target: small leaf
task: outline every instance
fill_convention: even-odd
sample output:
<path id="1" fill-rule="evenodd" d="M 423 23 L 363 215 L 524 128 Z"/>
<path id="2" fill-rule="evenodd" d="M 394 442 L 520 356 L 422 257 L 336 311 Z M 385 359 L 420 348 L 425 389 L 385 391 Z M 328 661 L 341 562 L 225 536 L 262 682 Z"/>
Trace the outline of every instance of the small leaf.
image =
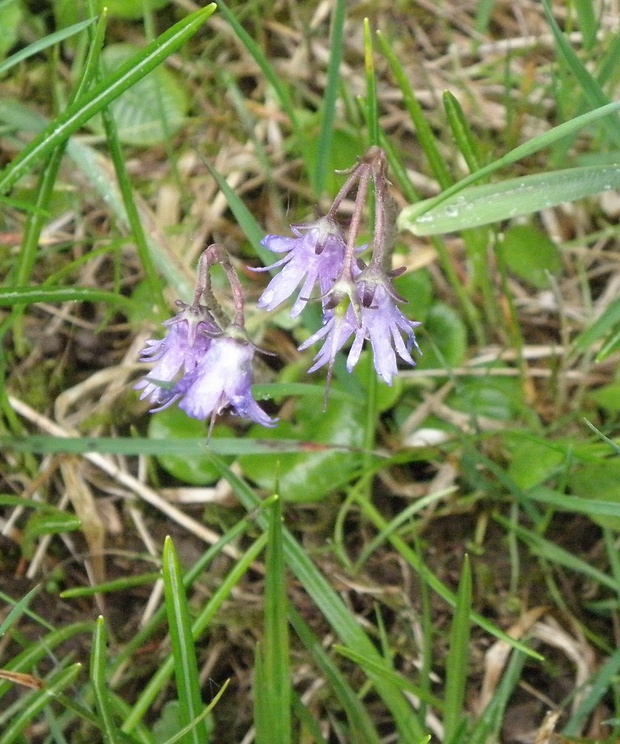
<path id="1" fill-rule="evenodd" d="M 557 275 L 562 271 L 562 262 L 560 252 L 557 247 L 544 232 L 531 225 L 515 225 L 506 230 L 502 241 L 499 246 L 499 250 L 509 270 L 516 275 L 538 289 L 542 289 L 549 286 L 549 279 L 548 274 Z"/>
<path id="2" fill-rule="evenodd" d="M 313 173 L 319 169 L 325 172 L 322 178 L 327 192 L 334 197 L 343 184 L 346 177 L 335 171 L 348 169 L 363 152 L 365 148 L 364 142 L 359 132 L 352 129 L 335 128 L 331 135 L 332 141 L 326 164 L 324 164 L 325 154 L 320 151 L 319 135 L 317 131 L 317 124 L 314 120 L 310 126 L 305 127 L 308 163 Z"/>
<path id="3" fill-rule="evenodd" d="M 157 456 L 157 460 L 163 469 L 181 482 L 199 486 L 212 484 L 219 479 L 219 471 L 214 465 L 208 450 L 207 430 L 205 423 L 189 417 L 182 411 L 176 407 L 172 407 L 151 416 L 148 429 L 149 438 L 159 440 L 175 440 L 187 438 L 204 438 L 204 455 L 190 455 L 186 452 L 177 454 L 162 454 Z M 219 425 L 212 430 L 211 438 L 230 437 L 233 433 L 230 428 Z M 224 456 L 224 462 L 231 463 L 233 458 Z"/>
<path id="4" fill-rule="evenodd" d="M 467 346 L 466 329 L 461 317 L 448 305 L 437 302 L 431 307 L 425 318 L 423 327 L 425 335 L 417 339 L 424 353 L 416 359 L 418 367 L 422 369 L 442 368 L 446 366 L 457 367 L 464 361 Z M 425 338 L 432 339 L 432 344 L 423 343 Z"/>
<path id="5" fill-rule="evenodd" d="M 601 408 L 609 412 L 616 413 L 620 412 L 620 382 L 614 382 L 591 391 L 587 393 L 587 399 L 591 401 Z"/>
<path id="6" fill-rule="evenodd" d="M 403 313 L 409 318 L 423 322 L 433 302 L 433 286 L 428 271 L 424 269 L 410 271 L 398 277 L 394 281 L 394 287 L 398 293 L 407 301 L 407 305 L 401 305 L 400 307 Z"/>
<path id="7" fill-rule="evenodd" d="M 574 495 L 592 500 L 610 502 L 620 505 L 620 459 L 616 458 L 590 464 L 586 464 L 577 469 L 571 476 L 571 489 Z M 601 526 L 608 527 L 614 530 L 620 531 L 620 517 L 608 516 L 610 515 L 600 516 L 593 515 L 591 519 Z"/>
<path id="8" fill-rule="evenodd" d="M 38 538 L 44 535 L 53 535 L 78 530 L 81 526 L 81 520 L 73 514 L 65 512 L 51 507 L 46 510 L 33 512 L 27 521 L 23 531 L 23 536 L 22 549 L 25 556 L 30 557 L 34 549 L 34 544 Z"/>
<path id="9" fill-rule="evenodd" d="M 552 446 L 541 441 L 529 440 L 519 444 L 514 451 L 508 470 L 509 476 L 520 489 L 527 490 L 544 482 L 557 473 L 560 466 L 566 459 L 566 454 L 557 446 Z"/>
<path id="10" fill-rule="evenodd" d="M 468 379 L 460 380 L 453 394 L 449 396 L 447 403 L 451 407 L 469 414 L 474 421 L 477 416 L 485 417 L 501 421 L 513 421 L 523 403 L 523 398 L 520 383 L 515 379 L 509 379 L 493 377 L 491 369 L 488 377 L 475 377 Z"/>
<path id="11" fill-rule="evenodd" d="M 241 457 L 240 462 L 247 476 L 265 489 L 274 489 L 277 480 L 279 493 L 287 500 L 305 503 L 319 500 L 348 482 L 359 467 L 361 455 L 355 452 L 339 452 L 324 447 L 298 454 L 275 454 L 271 457 L 250 455 Z M 261 429 L 262 438 L 276 440 L 281 437 L 288 438 L 298 437 L 309 442 L 338 444 L 350 447 L 362 447 L 363 441 L 364 409 L 358 403 L 345 400 L 330 400 L 326 411 L 311 398 L 304 398 L 297 401 L 297 425 L 284 421 L 275 429 Z M 253 428 L 249 435 L 258 434 Z"/>

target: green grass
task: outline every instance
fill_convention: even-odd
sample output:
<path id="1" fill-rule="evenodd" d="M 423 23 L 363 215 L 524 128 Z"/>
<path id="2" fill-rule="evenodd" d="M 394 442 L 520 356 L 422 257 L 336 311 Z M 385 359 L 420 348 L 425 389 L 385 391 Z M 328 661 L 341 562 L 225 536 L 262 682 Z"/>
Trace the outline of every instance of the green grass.
<path id="1" fill-rule="evenodd" d="M 0 200 L 0 737 L 2 744 L 314 743 L 482 744 L 521 741 L 514 713 L 533 737 L 542 735 L 545 709 L 560 713 L 546 741 L 614 743 L 620 727 L 619 655 L 616 641 L 620 604 L 618 447 L 620 313 L 617 295 L 618 101 L 617 31 L 595 3 L 541 4 L 527 17 L 534 44 L 503 4 L 488 2 L 361 8 L 336 0 L 327 16 L 316 4 L 219 3 L 190 11 L 175 3 L 127 3 L 124 17 L 91 1 L 75 17 L 57 0 L 44 20 L 18 0 L 0 1 Z M 395 281 L 407 316 L 421 321 L 417 367 L 400 371 L 391 388 L 377 379 L 368 351 L 351 375 L 338 357 L 324 412 L 324 374 L 306 375 L 313 353 L 295 350 L 320 324 L 315 302 L 296 320 L 280 309 L 267 316 L 255 308 L 266 275 L 244 270 L 274 262 L 260 240 L 326 209 L 358 157 L 377 143 L 385 148 L 392 182 L 393 265 L 409 270 Z M 191 300 L 198 254 L 209 243 L 223 244 L 242 279 L 250 339 L 273 356 L 258 354 L 256 398 L 281 420 L 269 430 L 223 415 L 207 439 L 207 426 L 168 411 L 149 416 L 132 387 L 142 372 L 137 352 L 175 311 L 174 300 Z M 132 41 L 132 57 L 113 71 L 103 64 L 116 45 Z M 232 304 L 217 270 L 212 285 L 226 313 Z M 362 227 L 364 241 L 371 241 L 372 207 Z"/>

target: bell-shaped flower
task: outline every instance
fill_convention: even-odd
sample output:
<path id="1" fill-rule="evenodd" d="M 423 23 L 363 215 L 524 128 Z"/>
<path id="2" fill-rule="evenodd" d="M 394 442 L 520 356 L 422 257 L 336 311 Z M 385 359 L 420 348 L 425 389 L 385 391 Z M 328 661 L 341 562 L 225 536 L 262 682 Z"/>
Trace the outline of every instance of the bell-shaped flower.
<path id="1" fill-rule="evenodd" d="M 179 377 L 192 371 L 209 348 L 213 335 L 221 331 L 206 308 L 200 305 L 183 306 L 183 310 L 173 318 L 163 323 L 168 329 L 167 335 L 162 340 L 148 340 L 140 355 L 141 362 L 156 362 L 148 374 L 133 387 L 141 391 L 140 400 L 149 397 L 154 408 L 158 408 L 165 405 L 170 396 L 170 390 Z"/>
<path id="2" fill-rule="evenodd" d="M 275 425 L 276 420 L 272 419 L 259 407 L 251 392 L 252 376 L 252 362 L 255 349 L 245 338 L 233 331 L 232 335 L 224 334 L 212 339 L 206 352 L 192 370 L 184 376 L 171 392 L 168 404 L 178 400 L 178 406 L 193 418 L 204 420 L 208 418 L 212 419 L 226 410 L 235 415 L 250 419 L 264 426 L 270 427 Z"/>
<path id="3" fill-rule="evenodd" d="M 324 326 L 299 347 L 301 351 L 324 338 L 324 344 L 315 357 L 314 363 L 308 371 L 312 372 L 327 364 L 331 370 L 338 352 L 353 335 L 353 342 L 347 357 L 347 368 L 350 373 L 359 360 L 365 339 L 370 340 L 376 373 L 390 386 L 397 371 L 397 355 L 406 363 L 415 365 L 410 351 L 417 346 L 413 329 L 420 324 L 406 318 L 397 306 L 397 302 L 402 302 L 391 285 L 390 279 L 372 264 L 355 278 L 355 292 L 351 292 L 332 310 L 326 313 Z M 353 298 L 359 298 L 354 303 Z"/>
<path id="4" fill-rule="evenodd" d="M 407 318 L 398 307 L 397 302 L 403 302 L 393 288 L 389 278 L 371 264 L 358 278 L 356 283 L 360 302 L 360 324 L 355 333 L 355 337 L 347 358 L 347 368 L 350 372 L 359 359 L 364 340 L 369 338 L 372 349 L 375 370 L 389 386 L 392 382 L 392 377 L 398 372 L 396 355 L 407 364 L 416 365 L 410 353 L 414 347 L 419 351 L 413 329 L 421 324 Z"/>
<path id="5" fill-rule="evenodd" d="M 263 271 L 278 267 L 282 267 L 280 272 L 271 280 L 259 299 L 257 304 L 259 308 L 271 311 L 295 292 L 301 286 L 290 313 L 291 317 L 297 317 L 308 302 L 315 286 L 318 285 L 320 295 L 324 296 L 330 291 L 341 272 L 345 251 L 345 243 L 340 228 L 330 217 L 322 217 L 312 223 L 293 225 L 291 229 L 295 237 L 268 235 L 262 240 L 262 245 L 275 253 L 286 254 L 271 266 L 256 270 Z"/>

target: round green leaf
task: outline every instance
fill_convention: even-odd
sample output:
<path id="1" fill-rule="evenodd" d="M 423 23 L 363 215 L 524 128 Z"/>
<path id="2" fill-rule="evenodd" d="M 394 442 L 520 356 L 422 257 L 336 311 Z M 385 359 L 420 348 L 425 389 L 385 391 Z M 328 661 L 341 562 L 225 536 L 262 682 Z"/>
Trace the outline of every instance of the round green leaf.
<path id="1" fill-rule="evenodd" d="M 336 128 L 333 133 L 333 138 L 329 164 L 328 164 L 325 187 L 329 194 L 335 195 L 341 187 L 346 177 L 336 172 L 348 169 L 365 149 L 363 140 L 359 132 L 351 129 Z M 311 172 L 315 171 L 319 143 L 318 126 L 315 120 L 307 128 L 307 136 L 306 145 L 308 150 L 307 157 L 307 162 Z"/>
<path id="2" fill-rule="evenodd" d="M 362 388 L 367 391 L 371 365 L 374 367 L 372 372 L 377 378 L 376 401 L 377 411 L 380 413 L 388 410 L 394 406 L 402 393 L 402 379 L 396 375 L 392 381 L 392 386 L 388 385 L 376 374 L 372 352 L 366 349 L 361 355 L 359 360 L 352 373 L 358 380 Z M 409 368 L 407 364 L 402 364 L 403 369 Z"/>
<path id="3" fill-rule="evenodd" d="M 509 270 L 517 276 L 538 289 L 548 287 L 549 283 L 548 274 L 557 275 L 562 271 L 562 263 L 560 251 L 544 232 L 532 225 L 515 225 L 506 230 L 503 240 L 499 246 L 499 250 Z"/>
<path id="4" fill-rule="evenodd" d="M 552 446 L 540 441 L 530 440 L 519 443 L 512 453 L 512 458 L 508 470 L 508 474 L 517 486 L 523 490 L 527 490 L 543 483 L 556 474 L 560 468 L 567 460 L 567 454 L 556 445 Z"/>
<path id="5" fill-rule="evenodd" d="M 571 475 L 570 484 L 572 493 L 577 496 L 598 501 L 606 501 L 620 504 L 620 459 L 610 459 L 583 465 Z M 620 531 L 620 518 L 606 515 L 601 517 L 593 516 L 593 520 L 601 526 Z"/>
<path id="6" fill-rule="evenodd" d="M 400 306 L 403 313 L 409 318 L 414 320 L 423 322 L 432 304 L 433 298 L 433 289 L 431 280 L 428 271 L 424 269 L 407 272 L 394 280 L 394 286 L 396 290 L 408 303 Z"/>
<path id="7" fill-rule="evenodd" d="M 309 447 L 307 452 L 299 454 L 275 454 L 271 457 L 263 455 L 242 456 L 239 460 L 246 476 L 268 491 L 277 488 L 281 497 L 289 501 L 305 503 L 321 500 L 346 484 L 353 476 L 359 467 L 361 461 L 359 453 Z M 297 402 L 297 424 L 283 421 L 275 429 L 251 428 L 249 435 L 272 440 L 293 438 L 314 443 L 335 444 L 359 448 L 363 443 L 364 407 L 347 400 L 335 399 L 329 400 L 326 411 L 311 398 L 300 398 Z"/>
<path id="8" fill-rule="evenodd" d="M 437 302 L 432 305 L 426 316 L 422 327 L 424 335 L 418 334 L 418 342 L 424 355 L 416 356 L 417 366 L 422 369 L 431 369 L 460 366 L 464 362 L 467 345 L 467 338 L 465 326 L 461 318 L 455 310 L 443 303 Z"/>
<path id="9" fill-rule="evenodd" d="M 162 468 L 176 479 L 184 483 L 200 486 L 209 485 L 216 482 L 219 477 L 219 472 L 213 464 L 212 460 L 208 453 L 207 428 L 205 422 L 188 417 L 184 412 L 176 407 L 171 407 L 152 415 L 149 423 L 148 432 L 149 437 L 153 439 L 162 439 L 205 438 L 205 456 L 197 456 L 159 455 L 157 460 Z M 232 436 L 232 431 L 227 426 L 215 426 L 211 434 L 212 438 Z M 233 458 L 221 458 L 231 463 Z"/>
<path id="10" fill-rule="evenodd" d="M 119 139 L 124 143 L 136 146 L 151 146 L 161 142 L 178 131 L 182 125 L 188 109 L 187 97 L 184 89 L 175 76 L 161 65 L 110 104 L 110 109 L 117 125 Z M 106 74 L 111 74 L 137 52 L 138 48 L 128 44 L 108 45 L 101 54 L 101 64 Z M 93 128 L 101 132 L 103 127 L 100 118 L 96 116 L 91 123 Z"/>

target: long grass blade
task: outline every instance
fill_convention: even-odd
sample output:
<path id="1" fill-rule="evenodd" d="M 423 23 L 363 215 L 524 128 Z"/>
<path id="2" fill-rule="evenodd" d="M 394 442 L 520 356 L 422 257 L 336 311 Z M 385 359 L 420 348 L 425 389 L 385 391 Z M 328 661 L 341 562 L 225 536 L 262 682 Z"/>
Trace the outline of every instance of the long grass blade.
<path id="1" fill-rule="evenodd" d="M 450 641 L 446 670 L 444 719 L 443 717 L 445 744 L 455 744 L 460 736 L 465 721 L 464 714 L 468 667 L 472 602 L 472 583 L 471 570 L 469 558 L 465 555 L 456 601 L 455 610 L 451 626 Z"/>
<path id="2" fill-rule="evenodd" d="M 267 535 L 263 534 L 253 543 L 231 570 L 207 604 L 201 609 L 200 613 L 192 625 L 191 636 L 194 642 L 203 634 L 219 608 L 242 577 L 264 548 L 267 541 Z M 128 732 L 133 731 L 168 681 L 174 671 L 175 665 L 174 658 L 169 657 L 160 666 L 135 702 L 129 715 L 121 727 L 121 731 Z"/>
<path id="3" fill-rule="evenodd" d="M 5 193 L 15 185 L 39 160 L 47 155 L 59 144 L 65 141 L 98 112 L 144 77 L 193 36 L 217 7 L 213 3 L 193 13 L 170 28 L 133 57 L 75 101 L 33 140 L 0 174 L 0 193 Z"/>
<path id="4" fill-rule="evenodd" d="M 39 54 L 46 49 L 71 37 L 78 34 L 90 26 L 95 22 L 95 18 L 88 19 L 68 26 L 52 33 L 14 53 L 0 64 L 0 76 L 4 75 L 12 68 L 32 56 Z"/>
<path id="5" fill-rule="evenodd" d="M 554 144 L 564 138 L 572 135 L 593 123 L 620 110 L 620 101 L 615 101 L 563 123 L 542 134 L 537 136 L 518 146 L 505 155 L 497 159 L 445 189 L 440 195 L 428 200 L 405 208 L 399 217 L 398 224 L 401 229 L 410 229 L 409 224 L 426 212 L 437 207 L 469 186 L 491 175 L 501 169 Z"/>
<path id="6" fill-rule="evenodd" d="M 380 138 L 378 118 L 377 87 L 374 60 L 374 53 L 369 18 L 364 18 L 364 56 L 366 88 L 366 121 L 368 129 L 368 135 L 369 145 L 379 146 L 380 142 Z"/>
<path id="7" fill-rule="evenodd" d="M 24 741 L 23 734 L 28 728 L 31 721 L 53 700 L 56 695 L 74 682 L 83 667 L 79 662 L 52 675 L 47 682 L 43 690 L 32 694 L 20 712 L 14 716 L 4 729 L 2 733 L 2 744 L 11 744 Z"/>
<path id="8" fill-rule="evenodd" d="M 162 570 L 163 574 L 165 598 L 177 689 L 177 696 L 179 701 L 181 722 L 185 727 L 198 719 L 203 710 L 198 669 L 189 608 L 183 583 L 181 567 L 171 538 L 167 537 L 164 543 Z M 207 739 L 207 732 L 204 720 L 200 720 L 183 739 L 183 744 L 203 744 Z"/>
<path id="9" fill-rule="evenodd" d="M 347 717 L 350 729 L 351 741 L 362 741 L 366 744 L 380 744 L 380 739 L 369 713 L 342 673 L 325 650 L 320 642 L 294 607 L 289 606 L 289 615 L 291 624 L 296 634 L 310 653 L 315 664 L 329 682 L 330 687 L 343 709 Z"/>
<path id="10" fill-rule="evenodd" d="M 114 167 L 125 210 L 140 261 L 146 277 L 155 309 L 162 309 L 165 305 L 162 290 L 162 285 L 155 269 L 155 265 L 133 195 L 133 190 L 129 178 L 115 120 L 109 108 L 105 107 L 101 112 L 109 151 Z"/>
<path id="11" fill-rule="evenodd" d="M 284 528 L 283 539 L 286 562 L 344 644 L 372 660 L 382 660 L 375 647 L 323 575 L 319 572 L 306 553 L 290 533 Z M 396 726 L 403 741 L 416 741 L 425 736 L 424 728 L 411 707 L 398 688 L 382 679 L 374 680 L 377 691 L 393 715 Z M 221 473 L 233 487 L 246 509 L 254 510 L 260 503 L 252 490 L 222 462 L 215 460 Z M 263 519 L 259 518 L 265 528 L 268 527 Z"/>
<path id="12" fill-rule="evenodd" d="M 26 611 L 30 603 L 41 589 L 41 585 L 36 585 L 21 598 L 12 608 L 4 619 L 0 624 L 0 639 L 8 629 L 19 620 L 19 619 Z"/>
<path id="13" fill-rule="evenodd" d="M 558 52 L 569 68 L 574 78 L 581 88 L 588 103 L 593 107 L 602 106 L 609 103 L 609 100 L 597 81 L 578 57 L 558 25 L 553 14 L 553 10 L 549 0 L 543 0 L 542 4 L 547 21 L 555 40 Z M 609 137 L 616 148 L 620 147 L 620 121 L 616 118 L 604 119 L 602 123 Z M 581 5 L 587 5 L 584 1 Z"/>
<path id="14" fill-rule="evenodd" d="M 462 230 L 528 214 L 599 193 L 620 188 L 620 166 L 584 166 L 536 174 L 489 184 L 470 187 L 436 205 L 435 199 L 426 200 L 404 209 L 399 217 L 399 226 L 418 235 L 429 235 Z"/>
<path id="15" fill-rule="evenodd" d="M 260 727 L 257 720 L 256 734 L 257 744 L 291 744 L 291 678 L 286 585 L 287 587 L 282 534 L 282 500 L 276 497 L 269 512 L 269 524 L 265 566 L 266 570 L 265 593 L 265 619 L 260 668 L 261 704 Z"/>
<path id="16" fill-rule="evenodd" d="M 340 69 L 344 51 L 344 42 L 343 38 L 347 4 L 345 0 L 335 0 L 333 8 L 329 47 L 330 53 L 327 75 L 327 81 L 324 94 L 321 115 L 321 128 L 318 141 L 316 164 L 313 172 L 314 180 L 314 192 L 317 198 L 321 196 L 325 186 L 332 147 L 338 90 L 341 81 Z"/>
<path id="17" fill-rule="evenodd" d="M 106 646 L 107 636 L 104 618 L 100 616 L 96 622 L 91 651 L 90 675 L 99 717 L 101 731 L 107 744 L 122 744 L 121 736 L 113 716 L 106 673 L 107 663 L 107 651 Z"/>

